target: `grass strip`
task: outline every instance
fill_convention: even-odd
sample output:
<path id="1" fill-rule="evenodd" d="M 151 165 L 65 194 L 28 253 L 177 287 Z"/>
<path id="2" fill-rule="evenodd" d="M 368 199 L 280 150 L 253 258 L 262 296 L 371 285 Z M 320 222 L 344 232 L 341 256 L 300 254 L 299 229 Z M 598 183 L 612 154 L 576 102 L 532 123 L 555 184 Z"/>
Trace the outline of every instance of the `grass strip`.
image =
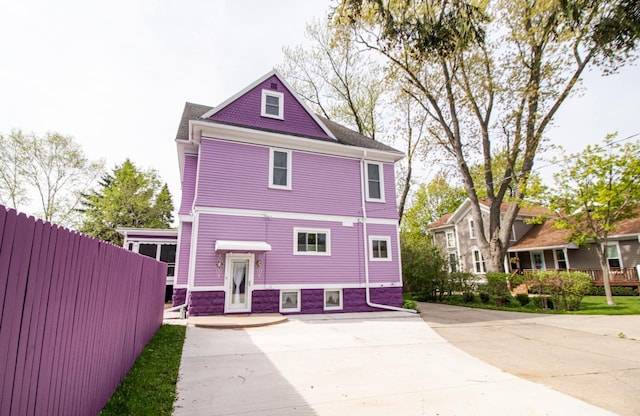
<path id="1" fill-rule="evenodd" d="M 178 325 L 162 325 L 152 339 L 144 349 L 129 372 L 101 412 L 101 416 L 146 415 L 171 415 L 173 411 L 173 406 L 176 396 L 176 386 L 183 345 L 185 337 L 186 327 Z"/>
<path id="2" fill-rule="evenodd" d="M 479 301 L 469 302 L 465 302 L 460 294 L 445 297 L 442 301 L 432 303 L 439 303 L 483 309 L 536 313 L 561 314 L 598 315 L 635 315 L 640 314 L 640 296 L 613 296 L 615 306 L 609 306 L 606 302 L 606 296 L 585 296 L 582 301 L 578 311 L 565 311 L 554 309 L 542 309 L 535 307 L 534 303 L 532 302 L 525 306 L 519 306 L 515 300 L 511 301 L 508 306 L 496 306 L 495 302 L 492 300 L 487 303 L 483 303 Z"/>

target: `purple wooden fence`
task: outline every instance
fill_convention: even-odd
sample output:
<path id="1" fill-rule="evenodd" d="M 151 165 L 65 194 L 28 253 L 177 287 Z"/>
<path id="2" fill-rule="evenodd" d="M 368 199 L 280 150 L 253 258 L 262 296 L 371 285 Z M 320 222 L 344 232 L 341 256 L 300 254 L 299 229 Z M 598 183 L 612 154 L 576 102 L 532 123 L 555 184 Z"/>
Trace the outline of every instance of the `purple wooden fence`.
<path id="1" fill-rule="evenodd" d="M 7 209 L 0 204 L 0 415 L 85 415 L 98 414 L 129 370 L 144 347 L 161 325 L 167 265 L 115 246 Z"/>

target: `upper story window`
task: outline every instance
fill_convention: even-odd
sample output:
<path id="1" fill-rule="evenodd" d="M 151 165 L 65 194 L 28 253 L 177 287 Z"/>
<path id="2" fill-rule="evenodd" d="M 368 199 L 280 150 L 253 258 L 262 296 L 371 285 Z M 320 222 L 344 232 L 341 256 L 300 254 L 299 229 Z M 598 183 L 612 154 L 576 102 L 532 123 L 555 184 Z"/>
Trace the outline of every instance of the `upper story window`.
<path id="1" fill-rule="evenodd" d="M 384 194 L 383 167 L 381 163 L 367 162 L 366 164 L 367 174 L 367 178 L 366 199 L 369 201 L 384 202 Z"/>
<path id="2" fill-rule="evenodd" d="M 284 93 L 276 92 L 268 90 L 262 90 L 262 95 L 261 116 L 283 120 L 284 118 Z"/>
<path id="3" fill-rule="evenodd" d="M 287 150 L 270 149 L 270 162 L 269 185 L 270 188 L 284 189 L 291 190 L 291 151 Z"/>
<path id="4" fill-rule="evenodd" d="M 392 260 L 390 248 L 391 244 L 391 241 L 390 237 L 386 236 L 381 237 L 377 236 L 369 236 L 369 252 L 371 261 L 390 261 Z"/>
<path id="5" fill-rule="evenodd" d="M 455 247 L 455 239 L 453 231 L 448 231 L 450 232 L 446 232 L 446 238 L 447 246 L 448 248 L 452 248 Z"/>
<path id="6" fill-rule="evenodd" d="M 474 221 L 471 217 L 469 220 L 469 238 L 471 239 L 475 239 L 476 237 L 475 226 Z"/>
<path id="7" fill-rule="evenodd" d="M 330 230 L 328 229 L 308 229 L 294 228 L 294 254 L 313 255 L 331 255 Z"/>

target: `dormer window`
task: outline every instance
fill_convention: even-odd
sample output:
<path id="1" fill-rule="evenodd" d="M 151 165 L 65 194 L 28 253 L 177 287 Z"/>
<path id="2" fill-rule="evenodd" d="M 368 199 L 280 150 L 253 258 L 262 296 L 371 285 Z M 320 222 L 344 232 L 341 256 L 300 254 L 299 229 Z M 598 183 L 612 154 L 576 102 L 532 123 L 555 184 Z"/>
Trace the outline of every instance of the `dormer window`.
<path id="1" fill-rule="evenodd" d="M 268 90 L 262 90 L 262 101 L 261 116 L 271 118 L 283 120 L 284 118 L 283 112 L 284 102 L 284 93 L 276 92 Z"/>

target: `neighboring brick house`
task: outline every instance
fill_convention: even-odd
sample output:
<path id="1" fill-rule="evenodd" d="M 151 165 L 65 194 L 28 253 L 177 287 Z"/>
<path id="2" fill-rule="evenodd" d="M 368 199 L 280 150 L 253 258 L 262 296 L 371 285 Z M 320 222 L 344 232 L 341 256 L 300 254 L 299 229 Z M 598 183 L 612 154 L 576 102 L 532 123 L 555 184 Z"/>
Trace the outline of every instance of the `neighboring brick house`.
<path id="1" fill-rule="evenodd" d="M 192 315 L 257 312 L 305 313 L 365 311 L 387 306 L 395 308 L 402 306 L 402 288 L 395 186 L 394 163 L 403 158 L 402 153 L 319 116 L 309 110 L 277 72 L 273 70 L 217 107 L 186 103 L 176 138 L 182 186 L 182 195 L 179 213 L 178 249 L 173 301 L 175 306 L 185 304 Z"/>
<path id="2" fill-rule="evenodd" d="M 601 284 L 602 275 L 597 254 L 593 247 L 577 245 L 569 241 L 570 231 L 555 228 L 553 218 L 547 209 L 541 207 L 521 208 L 512 230 L 510 244 L 504 263 L 506 270 L 580 270 L 590 274 L 594 283 Z M 481 275 L 486 271 L 483 258 L 473 231 L 473 220 L 470 210 L 470 201 L 466 200 L 453 214 L 447 214 L 429 226 L 429 231 L 434 237 L 434 241 L 442 247 L 449 261 L 451 270 L 466 271 Z M 640 217 L 620 222 L 609 236 L 607 251 L 612 283 L 624 286 L 640 286 L 638 277 L 640 273 Z M 527 224 L 528 219 L 544 216 L 550 217 L 541 224 Z M 487 202 L 482 201 L 481 208 L 484 218 L 488 218 L 489 207 Z M 508 204 L 501 205 L 501 212 L 505 212 Z"/>

